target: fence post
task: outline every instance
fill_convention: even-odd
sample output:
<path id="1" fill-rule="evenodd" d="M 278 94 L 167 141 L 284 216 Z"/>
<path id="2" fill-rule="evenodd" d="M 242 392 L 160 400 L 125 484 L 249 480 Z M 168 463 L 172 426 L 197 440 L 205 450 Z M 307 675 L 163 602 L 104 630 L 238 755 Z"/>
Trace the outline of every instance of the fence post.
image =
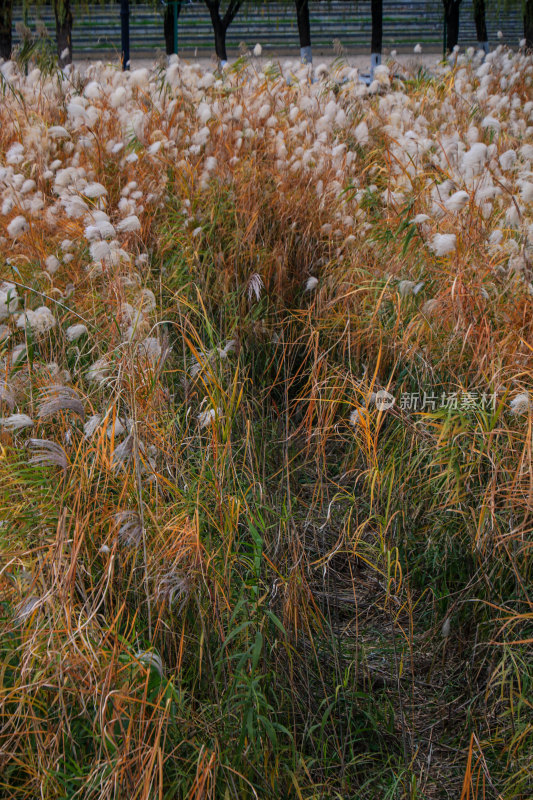
<path id="1" fill-rule="evenodd" d="M 122 60 L 123 70 L 125 71 L 130 69 L 130 52 L 129 19 L 130 10 L 129 9 L 129 0 L 121 0 L 121 38 Z"/>

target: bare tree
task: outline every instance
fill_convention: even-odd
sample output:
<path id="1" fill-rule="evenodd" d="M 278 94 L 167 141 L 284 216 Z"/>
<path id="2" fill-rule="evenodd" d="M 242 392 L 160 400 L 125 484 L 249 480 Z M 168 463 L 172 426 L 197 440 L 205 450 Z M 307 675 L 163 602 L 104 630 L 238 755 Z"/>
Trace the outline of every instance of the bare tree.
<path id="1" fill-rule="evenodd" d="M 129 0 L 121 0 L 121 9 L 120 13 L 121 21 L 121 58 L 123 71 L 128 71 L 130 68 L 130 13 Z"/>
<path id="2" fill-rule="evenodd" d="M 487 54 L 489 51 L 485 7 L 485 0 L 473 0 L 473 7 L 477 38 L 479 48 Z"/>
<path id="3" fill-rule="evenodd" d="M 372 80 L 375 67 L 381 64 L 382 58 L 382 45 L 383 23 L 383 0 L 371 0 L 371 17 L 372 21 L 371 38 L 371 67 L 370 76 Z"/>
<path id="4" fill-rule="evenodd" d="M 525 0 L 524 5 L 524 30 L 525 46 L 529 51 L 533 50 L 533 0 Z"/>
<path id="5" fill-rule="evenodd" d="M 205 2 L 210 14 L 214 33 L 216 54 L 221 62 L 227 62 L 226 39 L 227 30 L 231 24 L 242 4 L 243 0 L 229 0 L 225 13 L 221 17 L 221 0 L 205 0 Z"/>
<path id="6" fill-rule="evenodd" d="M 182 9 L 182 4 L 181 0 L 173 0 L 173 2 L 167 2 L 164 13 L 164 31 L 166 51 L 166 55 L 171 55 L 177 51 L 176 45 L 177 39 L 177 31 L 175 35 L 174 28 Z"/>
<path id="7" fill-rule="evenodd" d="M 302 63 L 312 63 L 311 33 L 310 28 L 309 5 L 308 0 L 295 0 L 300 45 L 301 57 Z"/>
<path id="8" fill-rule="evenodd" d="M 451 53 L 458 43 L 459 33 L 459 15 L 461 0 L 443 0 L 444 13 L 445 19 L 446 51 Z"/>
<path id="9" fill-rule="evenodd" d="M 62 67 L 72 63 L 72 34 L 73 18 L 70 4 L 70 0 L 53 0 L 53 4 L 56 28 L 56 37 L 59 66 Z"/>
<path id="10" fill-rule="evenodd" d="M 9 60 L 11 56 L 12 44 L 12 10 L 13 4 L 12 0 L 0 0 L 0 58 L 7 60 Z"/>

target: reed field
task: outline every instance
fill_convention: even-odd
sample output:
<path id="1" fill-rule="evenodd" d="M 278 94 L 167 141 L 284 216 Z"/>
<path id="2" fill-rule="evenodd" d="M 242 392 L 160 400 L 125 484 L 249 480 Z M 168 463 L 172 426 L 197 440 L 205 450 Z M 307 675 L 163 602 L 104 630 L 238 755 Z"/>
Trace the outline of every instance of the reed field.
<path id="1" fill-rule="evenodd" d="M 533 56 L 499 47 L 488 55 L 467 51 L 429 69 L 387 61 L 367 87 L 341 52 L 331 66 L 266 61 L 248 52 L 224 70 L 177 60 L 127 72 L 102 63 L 59 71 L 45 53 L 0 65 L 0 797 L 12 800 L 122 800 L 531 799 L 533 789 Z"/>

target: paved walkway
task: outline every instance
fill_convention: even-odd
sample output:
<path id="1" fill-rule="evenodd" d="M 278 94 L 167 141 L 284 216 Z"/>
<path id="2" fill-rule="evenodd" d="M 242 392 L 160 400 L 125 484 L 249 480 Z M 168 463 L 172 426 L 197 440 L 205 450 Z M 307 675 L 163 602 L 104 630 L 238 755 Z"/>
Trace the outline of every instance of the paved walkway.
<path id="1" fill-rule="evenodd" d="M 417 55 L 413 53 L 400 53 L 394 58 L 402 65 L 416 69 L 417 66 L 432 67 L 440 60 L 441 54 L 434 51 Z M 279 60 L 282 64 L 287 61 L 292 61 L 296 66 L 299 61 L 299 54 L 296 50 L 289 54 L 276 55 L 252 59 L 259 67 L 271 60 Z M 368 71 L 370 63 L 370 55 L 348 55 L 344 58 L 351 67 L 355 67 L 362 71 Z M 131 69 L 150 68 L 157 64 L 157 60 L 131 56 Z M 210 58 L 203 56 L 198 58 L 181 58 L 185 63 L 198 63 L 204 67 L 215 67 L 216 61 L 214 57 Z M 323 55 L 314 52 L 314 64 L 315 68 L 324 63 L 329 67 L 335 60 L 337 56 L 330 54 Z M 97 59 L 75 59 L 75 66 L 85 70 L 89 65 L 94 63 Z M 106 58 L 105 56 L 101 59 L 107 63 L 121 64 L 118 59 Z M 383 57 L 385 61 L 388 57 L 390 52 L 384 52 Z"/>

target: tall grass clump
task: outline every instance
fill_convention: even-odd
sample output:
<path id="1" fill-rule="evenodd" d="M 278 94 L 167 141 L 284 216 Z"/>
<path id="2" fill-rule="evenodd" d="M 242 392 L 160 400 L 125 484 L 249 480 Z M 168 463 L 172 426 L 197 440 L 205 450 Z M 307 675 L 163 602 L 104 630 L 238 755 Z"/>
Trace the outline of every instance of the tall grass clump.
<path id="1" fill-rule="evenodd" d="M 389 64 L 367 89 L 343 58 L 313 75 L 288 63 L 253 65 L 246 58 L 220 73 L 182 62 L 124 73 L 98 62 L 82 73 L 3 64 L 0 145 L 0 395 L 1 649 L 0 796 L 8 798 L 438 798 L 529 798 L 533 790 L 531 543 L 533 482 L 532 447 L 533 59 L 500 47 L 484 59 L 471 51 L 424 74 Z"/>

